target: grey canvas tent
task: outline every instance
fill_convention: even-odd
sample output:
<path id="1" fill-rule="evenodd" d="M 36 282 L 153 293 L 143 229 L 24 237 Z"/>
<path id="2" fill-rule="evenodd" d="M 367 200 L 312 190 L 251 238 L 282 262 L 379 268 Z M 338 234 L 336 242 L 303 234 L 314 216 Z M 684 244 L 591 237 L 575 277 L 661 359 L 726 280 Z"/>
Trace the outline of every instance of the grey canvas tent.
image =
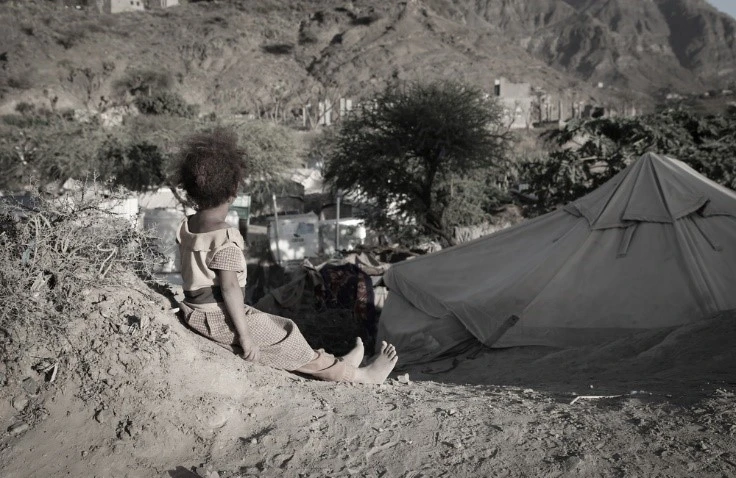
<path id="1" fill-rule="evenodd" d="M 642 329 L 667 328 L 689 323 L 736 307 L 736 193 L 705 178 L 680 161 L 665 156 L 646 154 L 599 188 L 584 197 L 556 211 L 480 239 L 393 266 L 384 276 L 390 292 L 379 322 L 379 336 L 395 344 L 404 363 L 428 360 L 472 338 L 492 347 L 527 345 L 571 346 L 611 340 Z"/>

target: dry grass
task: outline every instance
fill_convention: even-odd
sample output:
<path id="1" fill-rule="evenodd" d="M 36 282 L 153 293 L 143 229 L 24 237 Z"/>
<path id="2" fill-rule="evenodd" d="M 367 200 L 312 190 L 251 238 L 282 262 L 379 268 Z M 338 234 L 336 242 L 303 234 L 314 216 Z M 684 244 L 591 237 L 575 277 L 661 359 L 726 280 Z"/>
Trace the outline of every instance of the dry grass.
<path id="1" fill-rule="evenodd" d="M 110 206 L 120 197 L 104 198 L 92 188 L 86 188 L 77 193 L 63 197 L 50 199 L 37 196 L 26 198 L 23 203 L 7 201 L 0 203 L 0 301 L 3 305 L 0 314 L 0 354 L 6 362 L 21 360 L 29 348 L 39 346 L 52 350 L 63 340 L 63 331 L 70 318 L 81 316 L 84 296 L 93 288 L 108 285 L 118 285 L 121 272 L 132 269 L 143 275 L 148 275 L 158 259 L 153 240 L 148 232 L 139 230 L 128 220 L 110 212 Z"/>

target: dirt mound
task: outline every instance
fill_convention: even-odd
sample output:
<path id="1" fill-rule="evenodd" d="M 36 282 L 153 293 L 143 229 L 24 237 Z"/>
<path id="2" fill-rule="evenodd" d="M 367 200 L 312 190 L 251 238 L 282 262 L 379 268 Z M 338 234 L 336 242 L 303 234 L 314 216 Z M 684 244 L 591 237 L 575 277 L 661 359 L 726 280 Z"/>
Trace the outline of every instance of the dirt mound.
<path id="1" fill-rule="evenodd" d="M 554 352 L 525 349 L 513 349 L 457 358 L 400 371 L 383 386 L 357 386 L 319 382 L 246 363 L 226 350 L 188 331 L 170 311 L 170 301 L 132 276 L 124 288 L 91 290 L 86 296 L 87 315 L 70 318 L 65 360 L 46 354 L 3 371 L 6 381 L 0 389 L 0 464 L 3 477 L 52 476 L 165 476 L 220 478 L 242 476 L 454 476 L 591 475 L 650 475 L 655 474 L 715 476 L 736 470 L 736 414 L 733 410 L 734 382 L 713 382 L 734 358 L 727 346 L 735 333 L 732 314 L 665 334 L 655 334 L 601 348 Z M 611 381 L 620 397 L 573 400 L 576 395 L 604 394 L 603 386 L 588 387 L 588 377 L 597 366 L 599 376 Z M 54 380 L 33 368 L 34 364 L 59 362 Z M 651 376 L 669 385 L 668 390 L 648 388 Z M 692 380 L 691 386 L 676 391 L 681 375 Z"/>

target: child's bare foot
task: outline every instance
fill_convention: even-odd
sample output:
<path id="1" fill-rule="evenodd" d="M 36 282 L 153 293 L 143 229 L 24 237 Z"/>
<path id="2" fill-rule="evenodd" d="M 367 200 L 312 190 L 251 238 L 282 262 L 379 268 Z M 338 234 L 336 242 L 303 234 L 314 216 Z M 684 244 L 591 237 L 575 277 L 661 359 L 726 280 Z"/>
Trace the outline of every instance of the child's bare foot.
<path id="1" fill-rule="evenodd" d="M 350 365 L 357 368 L 361 365 L 364 357 L 364 346 L 361 338 L 357 337 L 355 346 L 352 350 L 342 357 L 345 362 Z"/>
<path id="2" fill-rule="evenodd" d="M 389 344 L 384 341 L 381 346 L 381 351 L 373 357 L 369 365 L 357 369 L 356 375 L 354 381 L 358 383 L 375 384 L 382 384 L 397 363 L 398 357 L 394 346 Z"/>

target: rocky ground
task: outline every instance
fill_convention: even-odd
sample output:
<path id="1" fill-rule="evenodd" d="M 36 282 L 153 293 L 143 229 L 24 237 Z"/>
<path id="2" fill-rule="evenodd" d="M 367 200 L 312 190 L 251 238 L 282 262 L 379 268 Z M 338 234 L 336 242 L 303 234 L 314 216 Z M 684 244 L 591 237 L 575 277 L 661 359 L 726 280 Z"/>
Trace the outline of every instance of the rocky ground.
<path id="1" fill-rule="evenodd" d="M 184 477 L 293 476 L 298 477 L 653 476 L 733 476 L 736 472 L 736 377 L 732 368 L 736 354 L 728 345 L 736 335 L 736 317 L 728 314 L 673 333 L 650 334 L 604 347 L 558 351 L 537 348 L 498 350 L 471 349 L 453 358 L 397 370 L 383 386 L 372 386 L 324 383 L 247 363 L 222 348 L 188 331 L 171 312 L 170 299 L 131 277 L 127 288 L 111 290 L 90 290 L 86 297 L 89 315 L 71 319 L 67 334 L 71 352 L 65 357 L 49 357 L 38 351 L 30 361 L 4 370 L 0 390 L 0 475 L 7 478 L 45 476 L 134 477 Z"/>

